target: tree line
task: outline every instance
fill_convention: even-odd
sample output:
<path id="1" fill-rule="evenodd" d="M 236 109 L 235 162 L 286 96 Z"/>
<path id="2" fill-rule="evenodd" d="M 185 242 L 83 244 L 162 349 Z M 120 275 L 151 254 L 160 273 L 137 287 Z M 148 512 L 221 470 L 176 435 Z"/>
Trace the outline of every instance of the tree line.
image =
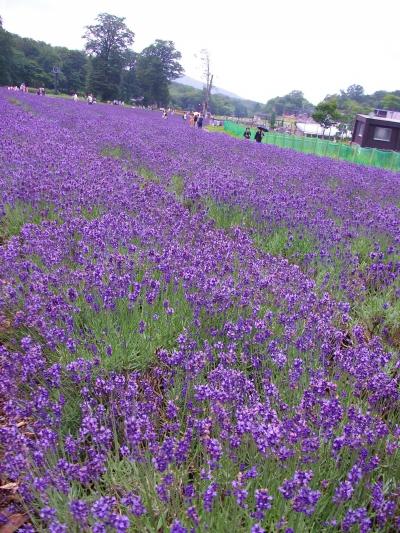
<path id="1" fill-rule="evenodd" d="M 262 104 L 251 100 L 232 97 L 218 93 L 211 94 L 208 110 L 214 115 L 218 115 L 236 117 L 251 117 L 262 110 Z M 190 110 L 200 110 L 204 99 L 204 90 L 199 89 L 173 81 L 170 86 L 170 104 L 172 107 Z"/>
<path id="2" fill-rule="evenodd" d="M 0 85 L 18 85 L 23 83 L 31 87 L 45 87 L 59 90 L 66 93 L 92 93 L 102 100 L 123 100 L 128 102 L 134 99 L 146 105 L 167 105 L 169 101 L 169 84 L 183 74 L 183 68 L 180 63 L 181 55 L 172 41 L 158 39 L 139 53 L 134 51 L 132 47 L 135 35 L 125 24 L 125 18 L 103 13 L 97 16 L 95 24 L 86 26 L 84 35 L 85 50 L 71 50 L 64 47 L 52 46 L 44 42 L 18 36 L 5 30 L 0 17 Z M 57 76 L 53 73 L 55 66 L 58 71 Z"/>
<path id="3" fill-rule="evenodd" d="M 390 92 L 382 90 L 377 91 L 370 95 L 366 94 L 363 87 L 358 84 L 348 86 L 347 90 L 341 90 L 339 94 L 327 95 L 324 100 L 317 105 L 312 115 L 313 119 L 325 128 L 329 128 L 332 124 L 339 124 L 342 129 L 353 129 L 357 114 L 367 114 L 376 109 L 384 109 L 396 111 L 400 111 L 400 90 Z"/>

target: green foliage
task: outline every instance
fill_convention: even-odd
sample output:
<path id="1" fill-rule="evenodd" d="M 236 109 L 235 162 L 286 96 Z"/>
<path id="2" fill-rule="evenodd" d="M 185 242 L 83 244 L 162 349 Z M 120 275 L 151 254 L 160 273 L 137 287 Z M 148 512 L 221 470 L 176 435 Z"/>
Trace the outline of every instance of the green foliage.
<path id="1" fill-rule="evenodd" d="M 189 110 L 197 110 L 202 103 L 202 97 L 203 99 L 202 91 L 193 87 L 175 82 L 171 83 L 169 89 L 171 106 L 179 108 Z"/>
<path id="2" fill-rule="evenodd" d="M 119 146 L 108 146 L 103 148 L 100 153 L 104 156 L 106 157 L 110 157 L 114 159 L 128 159 L 130 155 L 128 151 L 122 146 L 118 145 Z"/>
<path id="3" fill-rule="evenodd" d="M 127 299 L 119 300 L 116 304 L 114 309 L 103 309 L 98 312 L 94 310 L 82 299 L 77 300 L 77 307 L 81 310 L 75 316 L 75 328 L 77 332 L 84 332 L 85 338 L 89 338 L 98 351 L 102 367 L 110 371 L 127 372 L 137 370 L 143 370 L 151 366 L 156 358 L 156 351 L 161 348 L 170 349 L 175 348 L 176 339 L 184 329 L 189 329 L 193 321 L 193 316 L 190 305 L 185 298 L 182 288 L 170 284 L 162 287 L 154 303 L 149 304 L 146 299 L 146 295 L 141 293 L 135 303 L 130 305 Z M 60 348 L 54 355 L 57 361 L 64 363 L 76 358 L 76 354 L 71 354 L 66 348 Z M 79 356 L 89 359 L 93 358 L 93 352 L 87 346 L 80 346 L 79 351 Z M 110 346 L 112 350 L 111 355 L 107 355 L 106 349 Z M 141 331 L 141 324 L 145 326 Z M 167 307 L 164 302 L 169 302 Z"/>
<path id="4" fill-rule="evenodd" d="M 183 177 L 182 177 L 178 175 L 174 175 L 171 179 L 170 185 L 168 189 L 175 194 L 178 199 L 182 198 L 185 186 Z"/>
<path id="5" fill-rule="evenodd" d="M 357 84 L 351 84 L 347 89 L 346 94 L 347 98 L 354 100 L 357 102 L 361 103 L 363 101 L 364 93 L 364 89 L 361 85 Z"/>
<path id="6" fill-rule="evenodd" d="M 395 110 L 400 109 L 399 105 L 400 91 L 396 91 L 390 92 L 382 90 L 377 91 L 369 95 L 365 94 L 363 87 L 357 84 L 352 84 L 345 90 L 341 90 L 339 94 L 328 95 L 324 101 L 336 99 L 338 109 L 342 115 L 342 120 L 352 128 L 354 125 L 356 115 L 362 113 L 367 114 L 376 108 L 381 108 Z"/>
<path id="7" fill-rule="evenodd" d="M 86 31 L 83 37 L 86 39 L 86 43 L 85 48 L 88 53 L 97 56 L 102 56 L 107 62 L 112 56 L 120 58 L 133 42 L 135 34 L 126 26 L 124 17 L 119 17 L 105 13 L 101 13 L 96 18 L 98 24 L 86 26 Z"/>
<path id="8" fill-rule="evenodd" d="M 144 183 L 152 182 L 153 183 L 160 183 L 160 178 L 150 169 L 144 166 L 139 166 L 136 170 L 139 175 L 143 179 Z"/>
<path id="9" fill-rule="evenodd" d="M 60 87 L 62 91 L 67 93 L 84 92 L 88 68 L 87 58 L 83 51 L 75 50 L 69 50 L 65 48 L 61 48 L 59 53 L 60 55 L 60 62 L 62 73 L 60 80 Z"/>
<path id="10" fill-rule="evenodd" d="M 0 244 L 10 238 L 19 235 L 23 226 L 28 223 L 39 224 L 44 220 L 59 220 L 59 219 L 52 206 L 49 206 L 44 203 L 34 207 L 28 204 L 21 202 L 17 202 L 15 205 L 5 204 L 3 213 L 0 217 Z"/>
<path id="11" fill-rule="evenodd" d="M 12 42 L 11 35 L 7 32 L 0 26 L 0 86 L 5 85 L 12 83 L 12 72 L 13 68 L 12 51 Z"/>
<path id="12" fill-rule="evenodd" d="M 382 107 L 389 110 L 400 111 L 400 96 L 397 96 L 393 94 L 387 94 L 383 97 L 382 102 Z"/>
<path id="13" fill-rule="evenodd" d="M 280 227 L 267 231 L 265 227 L 261 226 L 254 234 L 253 241 L 257 248 L 272 255 L 277 255 L 285 257 L 297 263 L 302 264 L 309 255 L 316 251 L 317 245 L 316 239 L 306 231 L 290 231 L 284 227 Z"/>
<path id="14" fill-rule="evenodd" d="M 178 61 L 181 59 L 181 53 L 175 49 L 175 45 L 172 41 L 168 41 L 157 39 L 154 43 L 144 49 L 141 53 L 142 58 L 158 58 L 160 61 L 162 75 L 167 82 L 169 82 L 181 76 L 183 72 L 183 68 Z"/>
<path id="15" fill-rule="evenodd" d="M 136 65 L 138 54 L 132 50 L 127 50 L 125 53 L 125 67 L 122 72 L 121 78 L 120 89 L 120 97 L 123 101 L 127 102 L 131 102 L 131 98 L 136 98 L 141 96 L 141 91 L 137 81 L 136 70 Z"/>
<path id="16" fill-rule="evenodd" d="M 227 204 L 218 203 L 211 199 L 207 199 L 206 204 L 209 217 L 214 220 L 216 227 L 223 229 L 226 229 L 238 226 L 245 226 L 250 227 L 254 225 L 253 211 L 250 208 L 245 210 L 237 206 L 234 206 Z"/>
<path id="17" fill-rule="evenodd" d="M 260 103 L 249 100 L 230 97 L 222 94 L 212 94 L 208 108 L 213 115 L 224 116 L 253 117 L 255 112 L 261 107 Z M 200 110 L 203 100 L 203 91 L 190 86 L 175 82 L 172 82 L 169 87 L 170 97 L 170 102 L 172 106 L 182 109 L 191 110 Z"/>
<path id="18" fill-rule="evenodd" d="M 133 43 L 134 38 L 134 34 L 126 25 L 123 17 L 118 17 L 105 13 L 100 13 L 96 19 L 98 24 L 87 26 L 84 36 L 86 42 L 85 49 L 91 56 L 91 68 L 89 74 L 89 90 L 104 100 L 115 99 L 119 97 L 119 88 L 123 69 L 125 65 L 126 53 L 129 48 Z"/>
<path id="19" fill-rule="evenodd" d="M 146 57 L 141 54 L 138 58 L 136 70 L 136 78 L 142 94 L 144 98 L 143 103 L 147 105 L 157 104 L 159 106 L 168 104 L 169 98 L 168 81 L 162 71 L 162 62 L 160 58 L 155 56 Z"/>
<path id="20" fill-rule="evenodd" d="M 266 104 L 264 110 L 265 113 L 270 114 L 274 113 L 278 115 L 288 114 L 311 113 L 314 107 L 304 96 L 303 92 L 298 90 L 294 90 L 282 97 L 278 96 L 269 100 Z"/>
<path id="21" fill-rule="evenodd" d="M 179 62 L 181 58 L 181 53 L 175 49 L 173 41 L 166 41 L 157 39 L 154 43 L 144 49 L 138 56 L 136 66 L 136 80 L 140 93 L 144 97 L 143 104 L 148 105 L 156 104 L 159 106 L 164 105 L 168 105 L 170 99 L 169 88 L 169 83 L 178 77 L 183 73 L 183 69 Z"/>
<path id="22" fill-rule="evenodd" d="M 331 99 L 320 102 L 316 107 L 313 114 L 312 113 L 312 118 L 324 128 L 328 128 L 340 121 L 342 117 L 337 107 L 337 103 L 335 99 Z"/>
<path id="23" fill-rule="evenodd" d="M 11 237 L 19 234 L 21 229 L 29 220 L 31 216 L 33 211 L 32 207 L 20 203 L 13 206 L 7 204 L 5 205 L 4 214 L 0 219 L 0 243 Z"/>

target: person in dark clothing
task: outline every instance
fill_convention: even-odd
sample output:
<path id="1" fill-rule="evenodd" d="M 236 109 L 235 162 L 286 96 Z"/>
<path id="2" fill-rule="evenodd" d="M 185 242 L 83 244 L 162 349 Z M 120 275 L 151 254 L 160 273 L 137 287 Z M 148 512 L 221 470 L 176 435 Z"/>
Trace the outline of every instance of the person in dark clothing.
<path id="1" fill-rule="evenodd" d="M 261 143 L 264 135 L 263 131 L 259 128 L 256 132 L 254 138 L 257 141 L 255 142 Z"/>
<path id="2" fill-rule="evenodd" d="M 203 118 L 201 115 L 198 117 L 197 124 L 198 128 L 202 128 L 203 122 Z"/>
<path id="3" fill-rule="evenodd" d="M 250 139 L 251 137 L 251 132 L 249 127 L 246 127 L 245 131 L 243 135 L 244 138 L 246 139 Z"/>

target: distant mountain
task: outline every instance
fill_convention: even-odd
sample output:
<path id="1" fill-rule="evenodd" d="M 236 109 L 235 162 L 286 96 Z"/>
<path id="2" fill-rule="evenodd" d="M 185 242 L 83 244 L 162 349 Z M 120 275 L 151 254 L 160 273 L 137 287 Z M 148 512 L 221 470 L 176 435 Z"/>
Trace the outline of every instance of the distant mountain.
<path id="1" fill-rule="evenodd" d="M 181 84 L 190 86 L 194 88 L 202 90 L 204 85 L 202 81 L 197 80 L 188 76 L 183 76 L 174 81 Z M 229 97 L 234 98 L 242 98 L 236 94 L 224 89 L 217 87 L 212 87 L 212 94 L 222 94 Z"/>
<path id="2" fill-rule="evenodd" d="M 210 112 L 215 115 L 222 116 L 253 117 L 256 112 L 260 112 L 264 106 L 261 103 L 229 96 L 215 92 L 212 96 L 209 106 Z M 170 98 L 170 102 L 172 106 L 178 109 L 193 110 L 198 110 L 202 108 L 203 100 L 202 84 L 199 89 L 192 86 L 176 82 L 172 82 L 169 88 Z"/>

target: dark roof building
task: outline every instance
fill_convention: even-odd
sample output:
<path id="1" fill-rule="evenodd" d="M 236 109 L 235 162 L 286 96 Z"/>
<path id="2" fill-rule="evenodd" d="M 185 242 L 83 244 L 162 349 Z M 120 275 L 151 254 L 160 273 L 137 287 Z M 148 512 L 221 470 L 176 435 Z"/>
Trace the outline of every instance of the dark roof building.
<path id="1" fill-rule="evenodd" d="M 357 115 L 352 137 L 352 142 L 358 144 L 362 147 L 368 147 L 386 150 L 400 151 L 400 112 L 375 109 L 374 114 L 368 115 Z"/>

